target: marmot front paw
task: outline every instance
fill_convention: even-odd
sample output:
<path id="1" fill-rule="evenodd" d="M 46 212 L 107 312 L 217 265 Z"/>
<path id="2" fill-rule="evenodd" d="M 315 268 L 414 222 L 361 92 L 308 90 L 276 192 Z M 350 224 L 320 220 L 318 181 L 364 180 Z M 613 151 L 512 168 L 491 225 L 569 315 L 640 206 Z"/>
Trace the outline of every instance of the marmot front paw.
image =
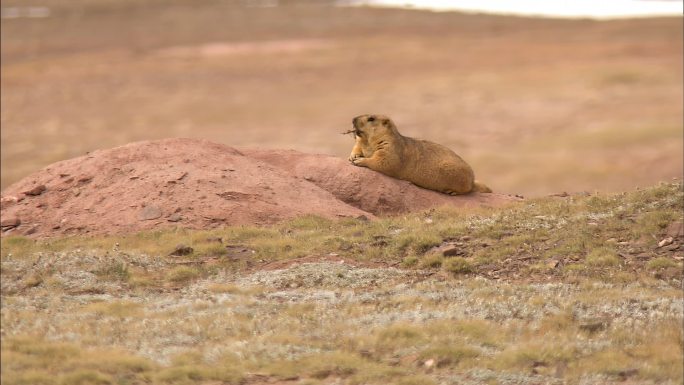
<path id="1" fill-rule="evenodd" d="M 366 158 L 365 158 L 361 156 L 357 156 L 351 160 L 352 164 L 356 165 L 357 166 L 366 166 Z"/>

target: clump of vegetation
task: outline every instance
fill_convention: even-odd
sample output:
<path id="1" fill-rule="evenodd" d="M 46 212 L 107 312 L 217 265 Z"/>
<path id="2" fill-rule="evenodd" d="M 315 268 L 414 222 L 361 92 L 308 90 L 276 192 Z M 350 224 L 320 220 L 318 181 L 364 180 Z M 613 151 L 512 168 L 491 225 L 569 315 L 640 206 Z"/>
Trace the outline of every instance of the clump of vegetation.
<path id="1" fill-rule="evenodd" d="M 147 381 L 157 369 L 157 365 L 146 359 L 128 354 L 114 349 L 99 349 L 83 350 L 76 345 L 57 342 L 50 342 L 34 337 L 16 337 L 3 340 L 2 349 L 2 384 L 34 384 L 38 385 L 91 384 L 140 383 Z"/>
<path id="2" fill-rule="evenodd" d="M 664 257 L 659 257 L 649 261 L 646 265 L 647 268 L 651 270 L 656 270 L 674 267 L 677 267 L 678 265 L 675 261 L 670 258 Z"/>
<path id="3" fill-rule="evenodd" d="M 127 301 L 115 301 L 113 302 L 97 302 L 87 305 L 84 310 L 89 312 L 93 312 L 99 316 L 110 316 L 123 318 L 124 317 L 129 317 L 134 315 L 138 315 L 141 311 L 141 305 L 138 303 Z"/>
<path id="4" fill-rule="evenodd" d="M 395 349 L 407 347 L 415 345 L 424 339 L 424 334 L 420 327 L 411 324 L 403 323 L 399 323 L 387 327 L 377 331 L 377 335 L 376 346 L 381 349 L 386 349 L 390 348 Z"/>
<path id="5" fill-rule="evenodd" d="M 470 261 L 465 258 L 459 257 L 453 257 L 447 259 L 445 263 L 443 264 L 443 268 L 447 271 L 456 275 L 470 273 L 475 270 L 474 269 Z"/>
<path id="6" fill-rule="evenodd" d="M 608 267 L 617 266 L 620 261 L 615 251 L 609 248 L 602 247 L 590 251 L 586 258 L 587 265 L 594 267 Z"/>
<path id="7" fill-rule="evenodd" d="M 126 263 L 121 261 L 111 261 L 113 262 L 108 262 L 95 271 L 96 275 L 105 280 L 114 281 L 119 281 L 126 282 L 130 279 L 131 275 L 129 271 L 128 267 Z"/>
<path id="8" fill-rule="evenodd" d="M 371 221 L 348 219 L 336 221 L 310 216 L 299 218 L 269 227 L 242 226 L 206 231 L 177 230 L 155 231 L 126 236 L 85 238 L 79 237 L 35 241 L 20 237 L 3 238 L 2 258 L 23 258 L 36 252 L 51 253 L 77 249 L 105 255 L 115 248 L 150 255 L 166 256 L 169 251 L 168 245 L 183 244 L 193 248 L 192 260 L 197 267 L 179 267 L 167 272 L 166 281 L 178 283 L 191 281 L 201 274 L 213 274 L 223 269 L 236 270 L 246 268 L 255 261 L 266 262 L 333 253 L 344 259 L 381 261 L 400 264 L 406 268 L 432 269 L 441 268 L 456 275 L 468 273 L 489 275 L 489 271 L 497 271 L 498 276 L 514 275 L 525 268 L 530 276 L 561 275 L 569 278 L 595 276 L 623 281 L 639 267 L 650 260 L 637 256 L 649 251 L 654 259 L 651 270 L 667 265 L 682 266 L 680 261 L 664 262 L 672 252 L 655 246 L 670 224 L 681 219 L 684 197 L 681 183 L 666 183 L 655 187 L 623 194 L 534 199 L 502 209 L 483 208 L 467 211 L 444 208 L 414 214 Z M 96 271 L 103 279 L 145 286 L 154 282 L 147 277 L 137 275 L 123 262 L 112 262 Z M 432 249 L 446 242 L 456 242 L 461 253 L 455 257 L 446 258 Z M 213 265 L 205 269 L 203 264 L 210 261 Z"/>
<path id="9" fill-rule="evenodd" d="M 451 344 L 446 344 L 442 345 L 437 345 L 426 349 L 420 354 L 420 358 L 423 360 L 433 359 L 435 366 L 439 368 L 447 366 L 455 366 L 462 362 L 479 356 L 480 352 L 475 348 L 467 346 L 458 346 Z"/>
<path id="10" fill-rule="evenodd" d="M 170 282 L 177 284 L 183 284 L 195 279 L 199 277 L 201 273 L 197 268 L 186 266 L 177 266 L 166 273 L 166 279 Z"/>
<path id="11" fill-rule="evenodd" d="M 429 254 L 431 255 L 427 255 L 420 260 L 418 266 L 421 268 L 439 268 L 443 265 L 444 259 L 441 255 L 437 254 Z"/>

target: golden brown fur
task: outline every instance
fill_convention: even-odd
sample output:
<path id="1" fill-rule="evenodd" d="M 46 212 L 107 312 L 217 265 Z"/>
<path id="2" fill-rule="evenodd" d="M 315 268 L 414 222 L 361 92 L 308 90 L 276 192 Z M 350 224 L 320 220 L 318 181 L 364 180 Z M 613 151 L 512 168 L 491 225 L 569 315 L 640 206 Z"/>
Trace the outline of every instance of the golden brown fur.
<path id="1" fill-rule="evenodd" d="M 418 140 L 401 135 L 394 124 L 388 117 L 381 115 L 362 115 L 353 119 L 353 131 L 356 142 L 348 159 L 355 165 L 369 168 L 395 178 L 409 181 L 418 186 L 452 195 L 465 194 L 473 191 L 482 192 L 492 192 L 488 187 L 474 180 L 474 174 L 472 168 L 461 158 L 445 146 L 423 140 Z"/>

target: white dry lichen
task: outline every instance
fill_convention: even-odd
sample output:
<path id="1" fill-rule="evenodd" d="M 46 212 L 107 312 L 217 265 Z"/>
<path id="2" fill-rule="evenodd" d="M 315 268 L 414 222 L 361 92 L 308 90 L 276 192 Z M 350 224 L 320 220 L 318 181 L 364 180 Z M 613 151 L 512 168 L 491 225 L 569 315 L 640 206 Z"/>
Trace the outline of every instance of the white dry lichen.
<path id="1" fill-rule="evenodd" d="M 279 270 L 259 271 L 246 275 L 225 271 L 193 282 L 177 290 L 130 291 L 123 282 L 101 280 L 95 272 L 108 266 L 109 260 L 83 253 L 44 253 L 40 258 L 6 259 L 2 262 L 2 338 L 24 335 L 43 335 L 46 340 L 72 342 L 92 346 L 121 348 L 165 365 L 177 354 L 189 351 L 200 351 L 208 363 L 231 354 L 239 359 L 257 361 L 292 360 L 324 351 L 321 346 L 313 346 L 301 341 L 325 341 L 331 338 L 365 338 L 374 331 L 398 323 L 425 325 L 433 321 L 484 320 L 507 326 L 519 322 L 534 331 L 546 317 L 568 314 L 579 324 L 607 319 L 605 331 L 621 328 L 636 329 L 665 320 L 682 321 L 684 312 L 681 296 L 672 294 L 675 289 L 668 285 L 647 285 L 636 282 L 624 285 L 596 282 L 592 284 L 496 282 L 479 277 L 460 280 L 448 280 L 416 270 L 357 267 L 344 263 L 328 262 L 296 264 Z M 519 374 L 477 368 L 449 377 L 436 377 L 443 384 L 477 384 L 491 377 L 501 384 L 560 384 L 559 379 L 547 376 Z M 608 337 L 578 338 L 574 347 L 583 354 L 600 351 L 611 344 Z M 150 269 L 168 267 L 161 259 L 140 255 L 114 255 L 120 260 Z M 44 274 L 45 280 L 34 287 L 25 287 L 24 280 L 31 274 Z M 494 347 L 474 344 L 483 356 L 493 356 L 497 351 Z M 212 285 L 228 285 L 237 289 L 229 293 L 211 291 Z M 413 348 L 406 348 L 399 353 L 416 354 Z"/>

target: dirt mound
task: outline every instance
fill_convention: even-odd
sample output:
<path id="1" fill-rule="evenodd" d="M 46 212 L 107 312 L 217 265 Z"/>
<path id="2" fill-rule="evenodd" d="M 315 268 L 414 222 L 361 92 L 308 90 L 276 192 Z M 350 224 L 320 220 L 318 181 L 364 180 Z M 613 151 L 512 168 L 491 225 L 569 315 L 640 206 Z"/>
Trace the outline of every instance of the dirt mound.
<path id="1" fill-rule="evenodd" d="M 313 214 L 331 218 L 365 216 L 372 219 L 375 214 L 390 214 L 423 209 L 444 204 L 467 205 L 495 205 L 515 199 L 495 194 L 476 194 L 460 197 L 452 197 L 419 188 L 407 182 L 396 180 L 366 169 L 355 167 L 343 160 L 323 155 L 313 155 L 290 151 L 241 150 L 207 141 L 190 139 L 168 139 L 134 143 L 112 149 L 95 151 L 87 155 L 53 164 L 9 187 L 2 194 L 2 232 L 43 237 L 60 235 L 124 233 L 175 226 L 195 229 L 244 224 L 269 224 L 306 214 Z"/>
<path id="2" fill-rule="evenodd" d="M 267 164 L 245 156 L 234 148 L 201 140 L 170 139 L 157 141 L 135 143 L 113 149 L 97 151 L 84 156 L 54 164 L 9 187 L 3 194 L 3 221 L 19 222 L 18 233 L 42 236 L 81 233 L 123 233 L 162 227 L 177 226 L 192 228 L 208 228 L 224 225 L 251 224 L 267 224 L 309 213 L 329 217 L 369 215 L 340 201 L 326 191 L 308 182 L 294 178 Z M 13 197 L 21 200 L 15 203 Z"/>
<path id="3" fill-rule="evenodd" d="M 330 192 L 341 201 L 365 211 L 378 215 L 396 214 L 405 212 L 421 210 L 444 205 L 451 205 L 459 207 L 490 206 L 497 206 L 517 200 L 518 198 L 500 194 L 480 194 L 476 193 L 459 196 L 452 196 L 417 187 L 409 182 L 392 178 L 366 168 L 353 166 L 346 160 L 326 155 L 308 154 L 290 150 L 267 150 L 243 149 L 245 155 L 258 159 L 281 169 L 298 178 L 305 179 Z"/>

